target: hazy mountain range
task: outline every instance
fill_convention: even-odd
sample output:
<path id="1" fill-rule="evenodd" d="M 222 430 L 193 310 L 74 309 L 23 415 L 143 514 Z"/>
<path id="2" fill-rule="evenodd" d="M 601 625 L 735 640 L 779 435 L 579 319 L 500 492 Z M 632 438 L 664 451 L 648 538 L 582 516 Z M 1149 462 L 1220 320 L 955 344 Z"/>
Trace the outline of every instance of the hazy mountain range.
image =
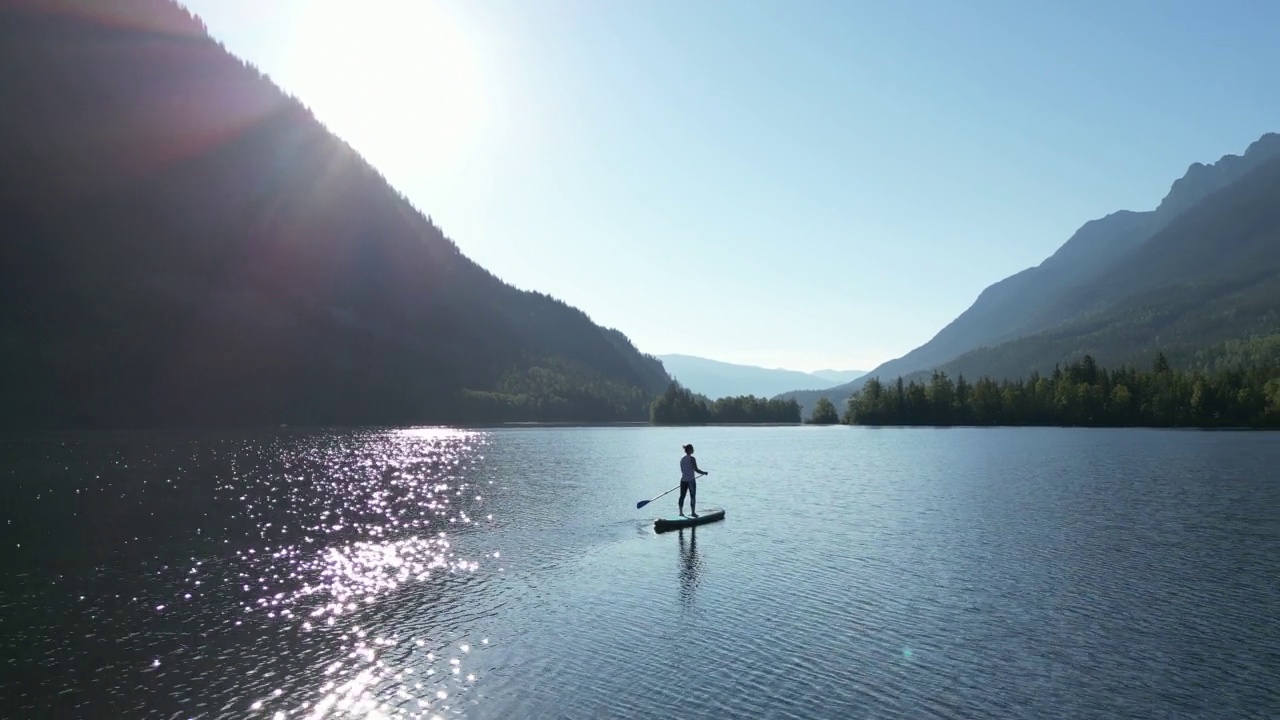
<path id="1" fill-rule="evenodd" d="M 1086 223 L 1056 252 L 1039 265 L 999 281 L 982 292 L 973 305 L 923 345 L 900 358 L 884 363 L 855 381 L 822 393 L 788 393 L 800 402 L 806 417 L 818 396 L 826 395 L 840 406 L 870 376 L 888 382 L 926 375 L 937 369 L 954 376 L 1007 378 L 1047 372 L 1089 352 L 1101 365 L 1143 364 L 1160 352 L 1184 366 L 1213 364 L 1229 341 L 1267 336 L 1280 332 L 1280 135 L 1269 133 L 1250 145 L 1242 156 L 1229 155 L 1210 165 L 1195 163 L 1173 185 L 1158 207 L 1149 211 L 1121 211 Z"/>
<path id="2" fill-rule="evenodd" d="M 829 382 L 839 384 L 850 382 L 866 374 L 866 370 L 844 370 L 824 369 L 808 373 L 808 374 L 822 379 Z"/>
<path id="3" fill-rule="evenodd" d="M 811 373 L 784 369 L 773 369 L 725 362 L 681 354 L 657 355 L 668 373 L 688 389 L 712 399 L 724 397 L 748 395 L 771 397 L 789 390 L 826 388 L 848 382 L 862 375 L 865 371 L 853 370 L 824 370 Z"/>

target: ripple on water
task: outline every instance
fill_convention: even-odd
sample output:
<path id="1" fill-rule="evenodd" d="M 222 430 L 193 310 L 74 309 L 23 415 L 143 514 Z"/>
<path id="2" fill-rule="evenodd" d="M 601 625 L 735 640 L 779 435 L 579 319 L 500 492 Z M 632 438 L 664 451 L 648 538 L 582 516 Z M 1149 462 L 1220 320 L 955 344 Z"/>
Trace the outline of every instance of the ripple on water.
<path id="1" fill-rule="evenodd" d="M 242 438 L 72 447 L 12 475 L 14 494 L 31 497 L 29 516 L 7 518 L 48 551 L 35 563 L 19 552 L 0 592 L 0 716 L 31 717 L 35 706 L 69 716 L 240 718 L 647 716 L 844 718 L 1133 717 L 1268 717 L 1280 704 L 1274 669 L 1280 661 L 1280 602 L 1273 586 L 1280 539 L 1278 484 L 1230 475 L 1266 472 L 1277 463 L 1231 468 L 1251 453 L 1200 447 L 1175 463 L 1162 460 L 1197 437 L 1130 434 L 1091 455 L 1058 436 L 1037 446 L 1041 433 L 894 432 L 821 434 L 803 429 L 718 430 L 722 452 L 755 459 L 822 455 L 816 438 L 834 438 L 827 465 L 875 468 L 862 474 L 739 476 L 732 491 L 732 521 L 657 537 L 626 508 L 653 489 L 616 480 L 564 483 L 565 467 L 616 467 L 617 459 L 677 446 L 663 430 L 466 433 L 279 434 L 247 442 Z M 92 465 L 96 485 L 66 480 Z M 599 508 L 621 507 L 618 522 L 602 523 Z M 93 506 L 121 521 L 94 524 Z M 779 479 L 804 492 L 776 493 Z M 1089 447 L 1113 436 L 1094 432 Z M 40 536 L 47 525 L 66 537 Z"/>
<path id="2" fill-rule="evenodd" d="M 179 446 L 191 455 L 151 450 L 149 444 L 108 444 L 114 472 L 98 477 L 82 495 L 112 497 L 116 515 L 146 520 L 106 535 L 130 535 L 109 554 L 91 546 L 74 547 L 68 573 L 30 574 L 0 590 L 5 616 L 32 619 L 26 626 L 0 625 L 10 667 L 19 667 L 18 682 L 2 686 L 9 701 L 28 713 L 38 700 L 56 696 L 69 708 L 161 717 L 177 712 L 194 717 L 425 717 L 452 709 L 478 680 L 478 671 L 467 662 L 473 643 L 456 644 L 418 623 L 420 635 L 386 627 L 387 600 L 425 587 L 444 597 L 446 585 L 473 577 L 487 558 L 460 553 L 456 537 L 483 517 L 484 501 L 467 476 L 483 457 L 483 433 L 435 429 L 347 435 L 279 435 L 253 443 L 191 441 Z M 76 454 L 86 465 L 101 461 L 102 446 L 70 448 L 60 481 L 74 480 Z M 97 673 L 71 673 L 68 658 L 103 657 Z M 47 602 L 52 588 L 64 586 L 80 600 Z M 31 648 L 41 649 L 35 670 L 15 660 Z M 191 559 L 180 565 L 160 553 L 184 549 Z M 104 521 L 79 506 L 68 520 Z"/>

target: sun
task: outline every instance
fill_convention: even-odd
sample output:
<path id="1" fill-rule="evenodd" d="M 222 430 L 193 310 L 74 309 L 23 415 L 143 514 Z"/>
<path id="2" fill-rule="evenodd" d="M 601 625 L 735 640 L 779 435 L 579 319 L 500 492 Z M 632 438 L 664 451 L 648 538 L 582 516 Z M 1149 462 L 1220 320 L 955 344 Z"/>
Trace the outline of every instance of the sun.
<path id="1" fill-rule="evenodd" d="M 319 119 L 381 169 L 403 168 L 414 173 L 448 173 L 462 163 L 474 145 L 483 141 L 489 117 L 484 78 L 475 45 L 454 18 L 434 0 L 363 0 L 356 2 L 317 0 L 300 4 L 288 43 L 288 68 L 291 90 Z"/>

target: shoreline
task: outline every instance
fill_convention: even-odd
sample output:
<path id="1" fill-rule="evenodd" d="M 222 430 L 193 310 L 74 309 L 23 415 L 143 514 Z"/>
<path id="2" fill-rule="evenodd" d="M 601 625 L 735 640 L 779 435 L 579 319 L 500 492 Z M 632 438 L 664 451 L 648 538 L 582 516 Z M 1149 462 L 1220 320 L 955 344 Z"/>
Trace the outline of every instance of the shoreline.
<path id="1" fill-rule="evenodd" d="M 276 433 L 289 434 L 409 431 L 430 429 L 468 431 L 503 430 L 527 430 L 573 428 L 744 428 L 810 427 L 814 428 L 913 429 L 929 430 L 974 429 L 986 430 L 1031 428 L 1042 429 L 1130 430 L 1235 433 L 1280 431 L 1278 426 L 1242 426 L 1220 427 L 1213 426 L 1075 425 L 1026 424 L 1022 425 L 954 425 L 893 424 L 875 425 L 865 424 L 749 423 L 653 424 L 641 421 L 592 422 L 588 421 L 511 421 L 490 423 L 436 423 L 389 425 L 259 425 L 204 427 L 147 427 L 34 429 L 16 432 L 0 432 L 0 444 L 24 441 L 157 434 L 167 434 L 194 437 L 252 433 Z"/>

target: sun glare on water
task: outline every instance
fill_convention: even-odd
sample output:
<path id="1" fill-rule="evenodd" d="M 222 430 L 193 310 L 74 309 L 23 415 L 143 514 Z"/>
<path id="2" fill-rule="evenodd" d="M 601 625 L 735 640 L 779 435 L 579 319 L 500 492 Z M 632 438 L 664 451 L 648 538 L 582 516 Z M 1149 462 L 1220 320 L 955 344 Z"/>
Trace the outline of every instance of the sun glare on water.
<path id="1" fill-rule="evenodd" d="M 359 3 L 324 0 L 302 4 L 292 29 L 288 63 L 295 92 L 317 117 L 381 168 L 405 166 L 413 170 L 446 173 L 463 161 L 470 147 L 483 140 L 489 110 L 477 47 L 456 19 L 434 0 L 364 0 Z"/>

